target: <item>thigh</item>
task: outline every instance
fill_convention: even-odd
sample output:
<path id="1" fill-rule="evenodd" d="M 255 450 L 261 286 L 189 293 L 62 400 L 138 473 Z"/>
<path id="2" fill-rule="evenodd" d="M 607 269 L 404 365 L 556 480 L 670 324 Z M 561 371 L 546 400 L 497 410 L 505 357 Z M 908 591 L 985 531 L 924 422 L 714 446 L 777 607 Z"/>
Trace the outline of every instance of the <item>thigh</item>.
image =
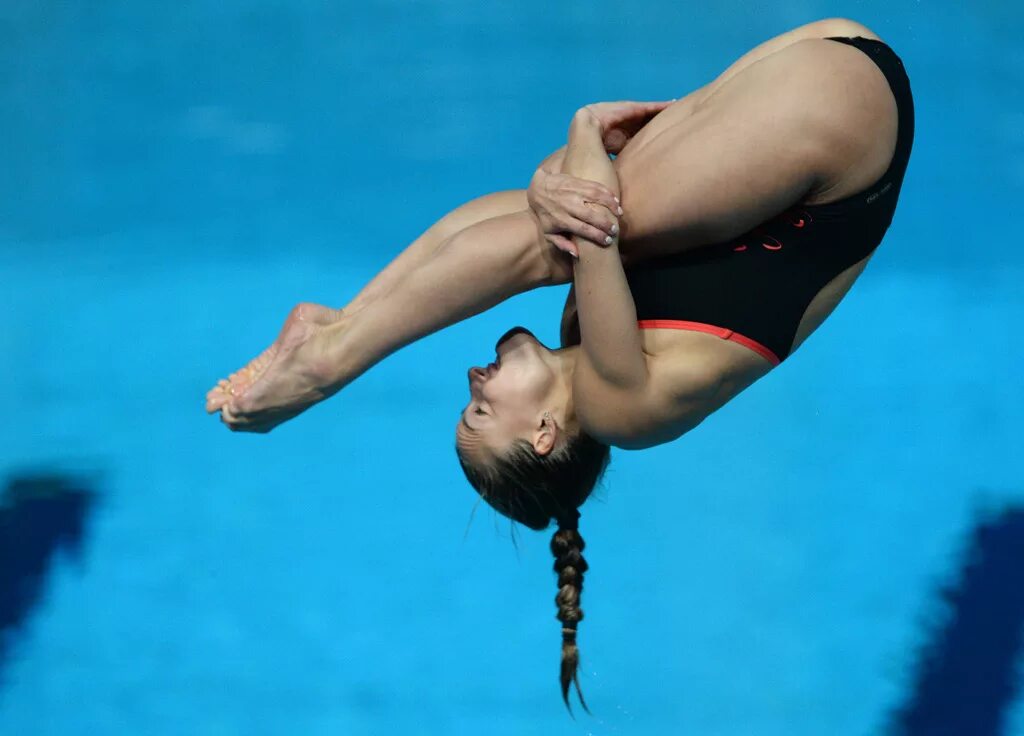
<path id="1" fill-rule="evenodd" d="M 747 52 L 728 67 L 711 82 L 680 99 L 660 114 L 640 131 L 626 146 L 628 156 L 636 156 L 643 147 L 665 129 L 680 122 L 691 115 L 695 108 L 735 76 L 754 64 L 797 42 L 810 39 L 822 39 L 832 36 L 858 36 L 880 40 L 869 28 L 850 20 L 841 18 L 831 18 L 810 23 L 780 34 L 760 44 Z"/>
<path id="2" fill-rule="evenodd" d="M 816 295 L 807 308 L 799 324 L 790 349 L 792 354 L 825 320 L 834 310 L 845 296 L 866 267 L 871 254 L 836 276 Z"/>
<path id="3" fill-rule="evenodd" d="M 631 151 L 625 149 L 616 161 L 625 213 L 621 221 L 624 252 L 630 260 L 657 256 L 728 240 L 744 233 L 813 195 L 862 180 L 865 187 L 884 172 L 896 143 L 896 106 L 884 77 L 865 54 L 846 45 L 818 39 L 800 40 L 760 59 L 730 77 L 694 107 L 691 114 L 663 128 Z"/>

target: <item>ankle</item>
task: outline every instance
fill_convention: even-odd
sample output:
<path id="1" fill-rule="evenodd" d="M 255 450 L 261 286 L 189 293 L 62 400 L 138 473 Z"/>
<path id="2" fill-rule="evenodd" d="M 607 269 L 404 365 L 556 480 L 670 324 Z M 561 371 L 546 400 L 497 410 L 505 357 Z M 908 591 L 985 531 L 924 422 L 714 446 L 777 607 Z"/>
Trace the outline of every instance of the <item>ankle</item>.
<path id="1" fill-rule="evenodd" d="M 310 362 L 307 368 L 310 377 L 318 387 L 329 393 L 339 390 L 356 376 L 356 368 L 353 359 L 357 352 L 351 348 L 349 336 L 351 315 L 347 306 L 341 318 L 333 324 L 322 326 L 315 338 Z"/>

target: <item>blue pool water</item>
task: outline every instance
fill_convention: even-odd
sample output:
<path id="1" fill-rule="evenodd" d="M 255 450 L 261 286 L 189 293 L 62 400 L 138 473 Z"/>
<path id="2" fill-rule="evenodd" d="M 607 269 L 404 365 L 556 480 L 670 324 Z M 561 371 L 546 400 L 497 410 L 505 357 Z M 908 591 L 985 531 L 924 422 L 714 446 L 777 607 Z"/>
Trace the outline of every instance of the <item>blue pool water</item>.
<path id="1" fill-rule="evenodd" d="M 10 619 L 0 633 L 0 734 L 48 736 L 86 734 L 492 734 L 848 736 L 882 733 L 1024 734 L 1019 564 L 1024 468 L 1020 431 L 1024 255 L 1015 233 L 1024 187 L 1024 12 L 1018 2 L 646 2 L 297 1 L 152 3 L 107 0 L 91 3 L 4 3 L 0 11 L 0 428 L 0 472 L 8 479 L 60 474 L 88 484 L 95 502 L 77 505 L 79 540 L 29 569 L 11 502 L 1 581 L 35 580 L 34 593 L 1 591 Z M 537 161 L 562 142 L 573 109 L 591 100 L 673 98 L 703 84 L 752 45 L 805 21 L 845 14 L 867 23 L 903 55 L 915 87 L 918 133 L 900 207 L 888 238 L 844 304 L 790 360 L 679 442 L 640 453 L 620 452 L 581 521 L 591 567 L 583 600 L 582 685 L 595 716 L 569 720 L 556 689 L 560 637 L 547 535 L 517 529 L 480 506 L 453 459 L 453 423 L 465 397 L 465 366 L 489 360 L 489 346 L 508 325 L 524 324 L 553 344 L 565 288 L 528 294 L 397 354 L 334 398 L 267 436 L 232 435 L 202 411 L 206 388 L 264 348 L 296 301 L 342 305 L 403 246 L 449 208 L 487 191 L 525 186 Z"/>

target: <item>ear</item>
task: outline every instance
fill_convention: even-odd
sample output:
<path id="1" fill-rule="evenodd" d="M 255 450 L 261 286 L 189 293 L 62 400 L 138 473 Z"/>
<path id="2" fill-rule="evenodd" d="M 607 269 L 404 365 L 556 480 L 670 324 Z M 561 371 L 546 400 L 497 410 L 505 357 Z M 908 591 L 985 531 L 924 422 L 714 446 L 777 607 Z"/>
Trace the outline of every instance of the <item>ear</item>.
<path id="1" fill-rule="evenodd" d="M 535 450 L 540 456 L 547 456 L 553 449 L 558 437 L 559 429 L 552 416 L 549 412 L 545 412 L 533 434 L 532 443 Z"/>

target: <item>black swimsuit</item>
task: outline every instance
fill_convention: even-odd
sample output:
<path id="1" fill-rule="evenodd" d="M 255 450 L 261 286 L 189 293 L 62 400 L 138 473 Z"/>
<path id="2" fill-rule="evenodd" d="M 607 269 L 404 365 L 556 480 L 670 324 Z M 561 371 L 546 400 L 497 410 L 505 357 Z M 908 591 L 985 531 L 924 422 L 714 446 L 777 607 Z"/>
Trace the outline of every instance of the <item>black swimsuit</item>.
<path id="1" fill-rule="evenodd" d="M 874 185 L 860 193 L 829 204 L 796 206 L 744 235 L 730 241 L 632 265 L 625 273 L 634 299 L 640 328 L 669 328 L 707 332 L 740 343 L 760 354 L 774 365 L 789 356 L 797 328 L 811 301 L 832 279 L 870 254 L 878 246 L 891 223 L 910 154 L 914 130 L 914 110 L 909 82 L 901 60 L 885 43 L 859 37 L 828 39 L 859 48 L 881 69 L 892 90 L 898 109 L 898 130 L 895 150 L 888 170 Z"/>

